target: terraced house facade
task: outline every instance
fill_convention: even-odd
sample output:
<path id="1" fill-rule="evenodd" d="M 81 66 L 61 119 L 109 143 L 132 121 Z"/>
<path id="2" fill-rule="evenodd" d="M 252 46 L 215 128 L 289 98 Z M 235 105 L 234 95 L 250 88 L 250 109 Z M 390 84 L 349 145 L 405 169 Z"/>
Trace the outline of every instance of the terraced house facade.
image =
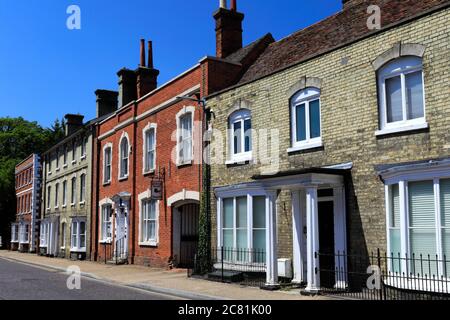
<path id="1" fill-rule="evenodd" d="M 421 254 L 441 257 L 450 255 L 450 92 L 450 2 L 446 0 L 400 1 L 379 0 L 375 1 L 345 0 L 341 12 L 270 45 L 242 77 L 238 84 L 208 97 L 208 106 L 214 115 L 211 125 L 218 132 L 212 146 L 217 150 L 213 155 L 211 170 L 213 235 L 213 247 L 265 250 L 267 285 L 277 287 L 279 277 L 292 277 L 293 282 L 307 284 L 306 291 L 315 292 L 327 281 L 330 286 L 347 279 L 326 279 L 317 271 L 324 268 L 335 269 L 338 260 L 318 258 L 317 253 L 370 252 L 379 248 L 389 253 L 411 256 Z M 370 30 L 367 26 L 369 5 L 378 5 L 381 10 L 381 30 Z M 283 258 L 293 262 L 293 275 L 278 271 L 278 261 Z M 239 258 L 229 257 L 229 265 L 242 263 Z M 406 272 L 407 264 L 403 262 L 399 268 Z"/>
<path id="2" fill-rule="evenodd" d="M 17 202 L 16 209 L 17 213 L 15 222 L 11 226 L 11 249 L 31 253 L 36 252 L 38 245 L 38 221 L 40 213 L 40 180 L 41 170 L 40 157 L 36 154 L 32 154 L 16 166 L 15 171 L 16 198 Z"/>
<path id="3" fill-rule="evenodd" d="M 122 69 L 118 72 L 119 80 L 119 92 L 99 90 L 99 101 L 108 101 L 104 107 L 114 111 L 99 123 L 95 151 L 96 184 L 94 194 L 92 219 L 93 259 L 114 263 L 130 263 L 160 267 L 186 267 L 193 263 L 199 237 L 199 206 L 202 189 L 203 120 L 204 114 L 202 99 L 209 94 L 236 83 L 251 64 L 274 39 L 267 35 L 243 48 L 242 31 L 243 14 L 237 11 L 237 2 L 233 0 L 229 9 L 223 0 L 221 6 L 214 14 L 216 25 L 216 56 L 203 58 L 191 68 L 161 86 L 157 85 L 158 70 L 154 68 L 152 43 L 141 40 L 140 63 L 136 70 Z"/>
<path id="4" fill-rule="evenodd" d="M 42 155 L 42 189 L 40 229 L 40 254 L 52 257 L 58 257 L 76 260 L 90 259 L 90 235 L 88 231 L 91 223 L 92 179 L 92 136 L 95 120 L 83 124 L 84 115 L 66 114 L 66 137 Z"/>

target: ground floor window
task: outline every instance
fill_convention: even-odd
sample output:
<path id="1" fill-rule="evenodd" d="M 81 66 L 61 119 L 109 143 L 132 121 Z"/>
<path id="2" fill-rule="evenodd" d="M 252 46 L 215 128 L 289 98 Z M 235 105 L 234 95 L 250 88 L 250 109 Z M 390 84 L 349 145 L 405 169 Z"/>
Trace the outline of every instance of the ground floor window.
<path id="1" fill-rule="evenodd" d="M 154 200 L 150 200 L 146 199 L 147 200 L 142 200 L 140 225 L 141 235 L 140 240 L 141 244 L 153 245 L 157 245 L 158 237 L 158 202 Z"/>
<path id="2" fill-rule="evenodd" d="M 61 225 L 61 249 L 65 249 L 66 245 L 66 223 L 63 222 Z"/>
<path id="3" fill-rule="evenodd" d="M 29 224 L 21 224 L 19 227 L 19 242 L 22 244 L 28 244 L 29 242 Z"/>
<path id="4" fill-rule="evenodd" d="M 112 239 L 112 205 L 108 204 L 103 206 L 102 205 L 101 214 L 101 241 L 104 242 L 110 242 Z"/>
<path id="5" fill-rule="evenodd" d="M 11 227 L 11 242 L 18 242 L 19 240 L 19 225 L 17 224 L 13 224 Z"/>
<path id="6" fill-rule="evenodd" d="M 47 241 L 48 241 L 49 225 L 48 223 L 42 223 L 40 229 L 40 247 L 47 247 L 48 245 Z"/>
<path id="7" fill-rule="evenodd" d="M 85 252 L 86 250 L 86 222 L 83 220 L 75 220 L 72 222 L 71 231 L 71 251 L 76 251 Z"/>
<path id="8" fill-rule="evenodd" d="M 225 255 L 228 260 L 235 259 L 238 261 L 246 261 L 250 259 L 253 261 L 265 261 L 264 257 L 266 246 L 266 196 L 256 196 L 247 195 L 243 196 L 226 198 L 222 199 L 222 208 L 221 213 L 222 227 L 220 231 L 222 239 L 222 246 L 225 251 Z"/>
<path id="9" fill-rule="evenodd" d="M 418 181 L 401 181 L 387 187 L 388 207 L 388 242 L 390 254 L 397 258 L 399 254 L 403 257 L 407 256 L 413 260 L 409 266 L 411 272 L 417 274 L 419 270 L 423 270 L 423 264 L 419 261 L 427 261 L 425 268 L 428 274 L 440 274 L 442 270 L 448 270 L 450 276 L 450 263 L 444 264 L 442 260 L 450 261 L 450 178 Z"/>

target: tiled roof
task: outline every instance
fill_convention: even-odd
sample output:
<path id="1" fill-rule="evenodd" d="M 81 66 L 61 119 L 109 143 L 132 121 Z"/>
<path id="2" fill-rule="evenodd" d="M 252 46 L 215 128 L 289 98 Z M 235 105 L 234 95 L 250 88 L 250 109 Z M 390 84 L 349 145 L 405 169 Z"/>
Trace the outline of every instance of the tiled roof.
<path id="1" fill-rule="evenodd" d="M 377 5 L 381 8 L 382 24 L 382 28 L 385 28 L 392 24 L 414 16 L 432 9 L 439 6 L 449 4 L 450 0 L 354 0 L 354 4 L 348 4 L 344 10 L 317 23 L 295 33 L 277 42 L 272 43 L 268 47 L 252 65 L 242 77 L 240 83 L 249 82 L 270 74 L 294 64 L 304 61 L 320 54 L 356 40 L 373 32 L 367 26 L 367 20 L 369 16 L 366 11 L 369 5 Z"/>

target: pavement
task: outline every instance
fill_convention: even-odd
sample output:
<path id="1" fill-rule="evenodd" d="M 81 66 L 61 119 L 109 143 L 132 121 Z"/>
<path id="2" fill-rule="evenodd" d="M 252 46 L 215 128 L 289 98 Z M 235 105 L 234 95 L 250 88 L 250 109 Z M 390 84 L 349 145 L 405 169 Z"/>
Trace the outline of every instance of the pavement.
<path id="1" fill-rule="evenodd" d="M 72 261 L 65 259 L 43 257 L 37 255 L 0 250 L 0 260 L 7 260 L 5 262 L 25 264 L 29 266 L 44 268 L 59 272 L 65 272 L 70 267 L 74 266 L 79 267 L 84 280 L 97 280 L 95 282 L 124 287 L 123 288 L 140 290 L 156 294 L 158 295 L 150 298 L 156 299 L 164 295 L 168 298 L 174 298 L 194 300 L 322 300 L 326 297 L 318 296 L 301 296 L 299 289 L 271 291 L 262 290 L 258 288 L 241 286 L 236 284 L 228 284 L 187 277 L 187 271 L 182 269 L 167 270 L 135 265 L 108 265 L 90 261 Z M 9 270 L 14 276 L 15 270 Z M 68 275 L 62 275 L 66 280 Z"/>

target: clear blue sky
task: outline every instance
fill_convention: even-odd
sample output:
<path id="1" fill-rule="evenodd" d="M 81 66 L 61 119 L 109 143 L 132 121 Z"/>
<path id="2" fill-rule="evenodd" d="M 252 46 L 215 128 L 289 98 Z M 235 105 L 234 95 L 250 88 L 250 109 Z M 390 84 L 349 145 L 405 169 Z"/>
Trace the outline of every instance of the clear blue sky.
<path id="1" fill-rule="evenodd" d="M 37 121 L 44 126 L 50 126 L 56 118 L 61 118 L 67 113 L 82 113 L 87 121 L 95 116 L 95 100 L 94 91 L 99 88 L 117 90 L 117 72 L 121 67 L 135 68 L 139 61 L 139 38 L 154 40 L 154 64 L 160 71 L 159 84 L 163 83 L 197 63 L 202 56 L 215 54 L 215 34 L 212 14 L 218 7 L 219 0 L 130 0 L 126 1 L 102 0 L 0 0 L 0 117 L 8 116 L 13 117 L 21 116 L 30 121 Z M 340 10 L 341 0 L 322 0 L 318 6 L 318 0 L 238 0 L 239 11 L 246 13 L 244 24 L 244 44 L 249 43 L 270 31 L 277 40 L 320 20 Z M 75 4 L 81 8 L 81 30 L 67 30 L 67 6 Z"/>

